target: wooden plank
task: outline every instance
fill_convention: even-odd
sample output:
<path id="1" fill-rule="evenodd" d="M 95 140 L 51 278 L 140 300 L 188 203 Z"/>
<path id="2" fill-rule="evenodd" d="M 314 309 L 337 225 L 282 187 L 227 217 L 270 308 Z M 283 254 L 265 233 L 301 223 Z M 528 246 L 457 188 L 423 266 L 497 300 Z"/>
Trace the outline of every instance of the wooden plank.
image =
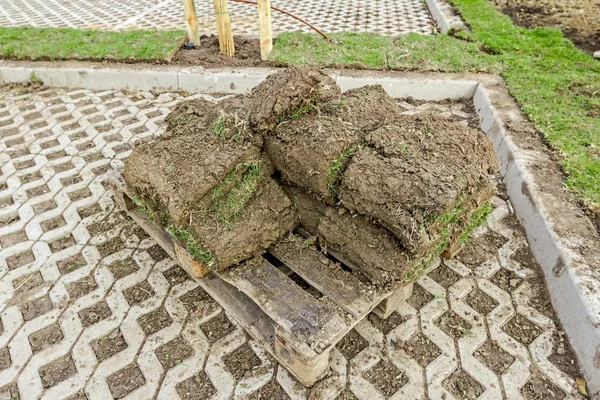
<path id="1" fill-rule="evenodd" d="M 329 349 L 323 352 L 315 358 L 306 361 L 297 356 L 288 344 L 280 336 L 276 336 L 274 345 L 275 349 L 275 358 L 289 370 L 306 386 L 311 387 L 326 374 L 328 370 L 330 354 Z"/>
<path id="2" fill-rule="evenodd" d="M 220 277 L 243 292 L 263 310 L 278 326 L 278 335 L 285 338 L 288 344 L 294 348 L 300 358 L 308 360 L 313 358 L 327 348 L 339 337 L 349 330 L 346 321 L 331 307 L 311 296 L 285 275 L 271 264 L 265 260 L 259 264 L 250 262 L 228 270 L 218 272 Z"/>
<path id="3" fill-rule="evenodd" d="M 334 330 L 327 324 L 321 324 L 323 336 L 316 336 L 323 341 L 318 353 L 305 343 L 300 342 L 295 334 L 282 331 L 276 322 L 263 311 L 260 306 L 244 293 L 212 272 L 206 273 L 200 276 L 191 257 L 181 245 L 163 229 L 149 220 L 145 214 L 137 210 L 130 198 L 126 194 L 126 186 L 120 174 L 109 171 L 108 182 L 113 188 L 117 205 L 127 212 L 131 218 L 196 280 L 202 288 L 232 316 L 241 326 L 294 376 L 305 386 L 312 386 L 326 373 L 329 363 L 329 350 L 350 328 L 340 324 Z M 317 309 L 321 309 L 321 314 L 325 321 L 330 318 L 332 311 L 318 302 Z M 331 320 L 335 322 L 339 316 L 334 313 Z M 312 303 L 317 301 L 313 298 L 307 295 Z M 296 286 L 295 290 L 301 290 Z"/>
<path id="4" fill-rule="evenodd" d="M 263 60 L 267 60 L 272 50 L 273 45 L 272 38 L 271 15 L 271 11 L 270 0 L 258 0 L 259 27 L 261 59 Z"/>
<path id="5" fill-rule="evenodd" d="M 374 289 L 361 282 L 350 273 L 339 268 L 332 268 L 328 265 L 324 265 L 319 259 L 324 257 L 319 251 L 302 248 L 292 242 L 280 242 L 270 248 L 269 252 L 280 261 L 295 272 L 323 294 L 327 296 L 355 318 L 360 318 L 367 314 L 376 304 L 375 299 L 380 296 Z"/>

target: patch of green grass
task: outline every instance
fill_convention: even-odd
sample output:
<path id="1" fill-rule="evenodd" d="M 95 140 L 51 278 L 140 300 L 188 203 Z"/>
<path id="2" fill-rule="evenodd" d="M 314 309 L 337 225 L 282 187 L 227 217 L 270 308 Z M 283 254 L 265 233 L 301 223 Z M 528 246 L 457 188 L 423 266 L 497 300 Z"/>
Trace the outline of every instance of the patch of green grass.
<path id="1" fill-rule="evenodd" d="M 185 35 L 185 31 L 165 31 L 137 30 L 116 32 L 59 28 L 7 27 L 0 27 L 0 58 L 18 59 L 59 60 L 72 59 L 87 60 L 142 61 L 163 60 L 180 44 Z"/>
<path id="2" fill-rule="evenodd" d="M 212 134 L 213 134 L 218 137 L 222 137 L 223 134 L 225 129 L 225 120 L 223 115 L 221 115 L 215 119 L 211 124 L 209 128 Z"/>
<path id="3" fill-rule="evenodd" d="M 145 200 L 138 196 L 135 196 L 135 195 L 130 197 L 132 201 L 136 207 L 136 209 L 145 215 L 150 221 L 154 222 L 155 220 L 154 212 L 152 210 L 147 204 Z"/>
<path id="4" fill-rule="evenodd" d="M 183 228 L 168 224 L 168 216 L 165 212 L 160 210 L 157 203 L 153 203 L 154 211 L 147 203 L 144 199 L 138 196 L 132 196 L 130 197 L 137 209 L 145 215 L 151 221 L 161 225 L 164 228 L 174 237 L 182 241 L 190 255 L 199 261 L 210 267 L 215 263 L 211 252 L 207 248 L 203 246 L 200 239 L 191 227 Z"/>
<path id="5" fill-rule="evenodd" d="M 328 169 L 328 189 L 332 196 L 336 197 L 338 190 L 338 186 L 341 180 L 341 176 L 348 164 L 352 155 L 363 148 L 361 145 L 356 145 L 348 148 L 335 157 L 331 163 Z"/>
<path id="6" fill-rule="evenodd" d="M 291 32 L 279 34 L 270 57 L 271 60 L 288 64 L 303 65 L 303 64 L 350 65 L 361 66 L 372 69 L 385 68 L 387 64 L 385 55 L 387 50 L 392 44 L 392 38 L 372 33 L 359 34 L 355 33 L 336 33 L 330 34 L 331 41 L 327 41 L 316 35 Z"/>
<path id="7" fill-rule="evenodd" d="M 330 35 L 332 41 L 326 41 L 317 35 L 295 32 L 279 34 L 270 59 L 274 61 L 291 64 L 305 64 L 329 66 L 351 66 L 372 69 L 417 70 L 452 72 L 501 72 L 501 65 L 497 57 L 479 51 L 476 43 L 472 43 L 446 36 L 427 36 L 416 34 L 403 35 L 397 39 L 372 33 L 334 33 Z"/>
<path id="8" fill-rule="evenodd" d="M 172 236 L 178 239 L 184 243 L 187 251 L 190 255 L 210 268 L 210 267 L 214 265 L 214 260 L 211 251 L 203 246 L 200 239 L 191 227 L 185 228 L 187 229 L 172 226 L 168 229 Z"/>
<path id="9" fill-rule="evenodd" d="M 317 35 L 298 33 L 284 33 L 279 35 L 270 59 L 281 63 L 329 66 L 357 66 L 372 69 L 409 70 L 451 72 L 486 72 L 500 74 L 524 112 L 534 123 L 550 144 L 562 158 L 561 164 L 566 175 L 566 187 L 576 194 L 594 211 L 600 212 L 600 97 L 600 63 L 578 48 L 557 29 L 540 27 L 533 29 L 518 27 L 486 0 L 450 0 L 472 30 L 457 32 L 456 37 L 441 35 L 404 35 L 396 39 L 375 34 L 341 33 L 331 34 L 332 41 L 325 41 Z"/>
<path id="10" fill-rule="evenodd" d="M 459 236 L 458 240 L 458 244 L 461 245 L 465 243 L 473 231 L 484 224 L 487 218 L 493 210 L 490 202 L 486 202 L 486 203 L 477 209 L 471 216 L 467 224 L 464 228 L 463 233 Z"/>
<path id="11" fill-rule="evenodd" d="M 557 29 L 540 27 L 533 29 L 516 27 L 508 17 L 498 12 L 493 5 L 484 0 L 451 0 L 472 28 L 471 37 L 501 53 L 499 57 L 505 65 L 502 75 L 508 85 L 510 92 L 520 104 L 524 112 L 536 125 L 549 142 L 563 157 L 561 164 L 566 174 L 566 185 L 596 211 L 600 212 L 600 124 L 598 120 L 600 113 L 600 63 L 578 48 Z"/>
<path id="12" fill-rule="evenodd" d="M 212 201 L 210 211 L 214 213 L 217 221 L 229 224 L 242 215 L 246 205 L 256 191 L 258 185 L 264 178 L 263 172 L 264 164 L 259 161 L 252 161 L 250 162 L 238 164 L 226 177 L 220 184 L 213 188 L 211 195 Z"/>

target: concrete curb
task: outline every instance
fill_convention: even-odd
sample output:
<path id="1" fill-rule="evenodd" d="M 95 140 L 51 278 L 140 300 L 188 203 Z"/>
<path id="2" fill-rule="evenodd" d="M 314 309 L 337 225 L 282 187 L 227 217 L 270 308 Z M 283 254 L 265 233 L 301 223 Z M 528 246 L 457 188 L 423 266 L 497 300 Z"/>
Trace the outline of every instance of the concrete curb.
<path id="1" fill-rule="evenodd" d="M 531 123 L 527 121 L 499 78 L 487 75 L 398 73 L 371 71 L 331 71 L 330 74 L 344 90 L 369 84 L 379 83 L 394 97 L 412 97 L 419 100 L 472 99 L 479 117 L 481 129 L 492 141 L 501 164 L 500 171 L 517 215 L 526 231 L 531 250 L 544 272 L 552 303 L 578 357 L 592 397 L 600 393 L 600 284 L 600 272 L 593 269 L 600 264 L 600 238 L 589 220 L 580 210 L 574 197 L 561 190 L 563 176 L 553 156 L 545 147 Z M 94 89 L 184 90 L 194 92 L 237 94 L 247 92 L 274 70 L 267 69 L 211 69 L 195 68 L 122 66 L 108 67 L 104 65 L 67 63 L 18 63 L 0 62 L 0 83 L 28 82 L 33 74 L 50 86 L 76 87 Z"/>
<path id="2" fill-rule="evenodd" d="M 431 14 L 436 23 L 437 26 L 442 34 L 447 34 L 451 30 L 460 30 L 465 28 L 465 25 L 460 16 L 456 15 L 451 5 L 441 0 L 426 0 L 426 3 Z"/>

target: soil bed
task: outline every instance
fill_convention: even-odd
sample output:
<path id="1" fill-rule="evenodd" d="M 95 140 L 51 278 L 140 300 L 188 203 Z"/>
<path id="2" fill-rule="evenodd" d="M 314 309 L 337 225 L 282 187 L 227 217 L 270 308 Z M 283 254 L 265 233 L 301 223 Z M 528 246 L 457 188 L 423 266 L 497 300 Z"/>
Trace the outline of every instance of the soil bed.
<path id="1" fill-rule="evenodd" d="M 260 59 L 260 44 L 258 39 L 251 39 L 239 37 L 234 37 L 235 51 L 234 57 L 229 57 L 220 53 L 218 38 L 212 35 L 210 36 L 202 36 L 200 46 L 192 50 L 180 49 L 173 58 L 172 63 L 179 65 L 190 65 L 208 67 L 269 67 L 274 64 Z"/>
<path id="2" fill-rule="evenodd" d="M 600 49 L 600 0 L 492 0 L 495 5 L 503 12 L 511 17 L 516 24 L 530 28 L 541 26 L 555 26 L 561 28 L 565 34 L 579 47 L 591 53 Z"/>

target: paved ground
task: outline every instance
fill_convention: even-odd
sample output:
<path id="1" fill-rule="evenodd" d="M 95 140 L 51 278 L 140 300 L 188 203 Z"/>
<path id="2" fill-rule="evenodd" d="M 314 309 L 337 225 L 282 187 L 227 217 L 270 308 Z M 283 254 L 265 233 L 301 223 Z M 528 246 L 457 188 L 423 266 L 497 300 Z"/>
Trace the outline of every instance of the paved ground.
<path id="1" fill-rule="evenodd" d="M 74 1 L 54 0 L 0 0 L 0 26 L 67 27 L 81 29 L 121 30 L 126 29 L 185 29 L 182 0 L 141 0 L 137 1 L 91 0 Z M 282 8 L 304 18 L 326 32 L 348 31 L 357 32 L 374 32 L 393 35 L 415 32 L 427 34 L 432 32 L 434 27 L 425 2 L 420 0 L 304 0 L 272 0 L 272 5 Z M 246 4 L 236 3 L 230 0 L 229 4 L 234 34 L 251 34 L 258 35 L 258 18 L 255 6 Z M 211 0 L 196 0 L 201 33 L 216 33 L 213 4 Z M 310 31 L 306 26 L 289 17 L 273 12 L 273 29 L 275 34 L 283 31 Z"/>
<path id="2" fill-rule="evenodd" d="M 18 89 L 0 91 L 0 399 L 108 399 L 112 398 L 147 399 L 239 399 L 476 399 L 552 399 L 577 398 L 573 377 L 579 376 L 577 364 L 552 311 L 538 266 L 532 260 L 520 227 L 512 214 L 510 204 L 498 197 L 493 200 L 494 213 L 457 260 L 443 262 L 412 287 L 412 296 L 385 322 L 371 314 L 333 350 L 331 374 L 312 390 L 306 390 L 244 333 L 159 247 L 116 209 L 104 182 L 108 168 L 121 168 L 134 140 L 161 132 L 163 119 L 182 94 L 164 93 L 45 89 L 27 94 Z M 451 118 L 472 121 L 471 111 L 461 104 L 448 105 L 399 103 L 410 113 L 433 110 Z"/>

